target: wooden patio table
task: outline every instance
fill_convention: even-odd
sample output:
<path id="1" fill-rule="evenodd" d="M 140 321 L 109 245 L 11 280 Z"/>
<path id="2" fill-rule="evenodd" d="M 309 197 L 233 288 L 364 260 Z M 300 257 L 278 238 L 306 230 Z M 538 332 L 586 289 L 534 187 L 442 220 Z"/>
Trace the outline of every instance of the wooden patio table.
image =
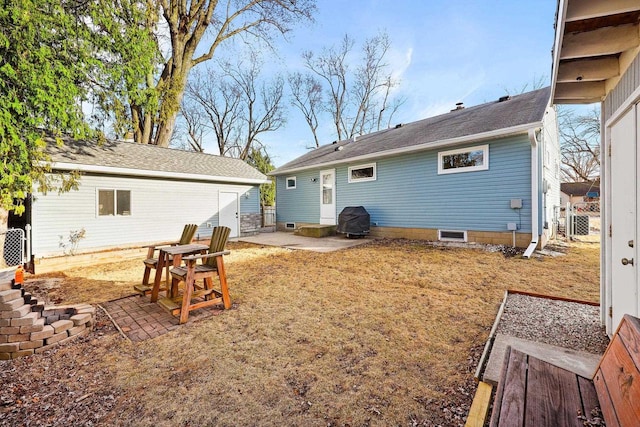
<path id="1" fill-rule="evenodd" d="M 151 295 L 151 302 L 157 302 L 163 268 L 169 264 L 171 256 L 173 260 L 172 264 L 174 268 L 180 266 L 183 255 L 191 255 L 201 253 L 205 253 L 209 247 L 208 245 L 200 244 L 188 244 L 186 245 L 179 245 L 161 248 L 159 252 L 158 260 L 158 264 L 156 271 L 153 289 Z M 171 286 L 169 276 L 166 280 L 167 292 L 167 296 L 172 298 L 177 295 L 177 289 Z"/>

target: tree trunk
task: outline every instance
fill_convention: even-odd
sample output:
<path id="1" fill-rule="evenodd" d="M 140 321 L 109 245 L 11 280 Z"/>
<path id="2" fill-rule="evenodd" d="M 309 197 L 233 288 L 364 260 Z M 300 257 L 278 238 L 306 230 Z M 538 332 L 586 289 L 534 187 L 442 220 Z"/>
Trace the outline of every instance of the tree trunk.
<path id="1" fill-rule="evenodd" d="M 168 73 L 163 73 L 163 77 L 157 85 L 161 87 L 167 85 L 162 98 L 162 102 L 159 113 L 159 118 L 155 134 L 155 145 L 162 147 L 168 147 L 172 137 L 187 81 L 189 72 L 193 66 L 192 57 L 193 53 L 191 49 L 180 46 L 169 65 L 170 69 Z"/>

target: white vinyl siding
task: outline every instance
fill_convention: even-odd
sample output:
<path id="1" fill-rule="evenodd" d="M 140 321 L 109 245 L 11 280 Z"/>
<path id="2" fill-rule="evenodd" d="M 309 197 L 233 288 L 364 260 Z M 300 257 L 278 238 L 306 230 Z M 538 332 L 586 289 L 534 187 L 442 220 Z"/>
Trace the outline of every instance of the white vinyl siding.
<path id="1" fill-rule="evenodd" d="M 218 195 L 221 190 L 243 194 L 250 190 L 250 199 L 241 198 L 241 213 L 259 213 L 258 188 L 252 185 L 213 183 L 159 179 L 134 178 L 121 176 L 82 175 L 79 189 L 60 194 L 51 192 L 46 195 L 37 194 L 33 207 L 33 251 L 36 258 L 63 254 L 59 245 L 61 237 L 66 239 L 71 231 L 85 228 L 85 238 L 79 242 L 78 252 L 119 247 L 128 247 L 163 241 L 173 241 L 179 237 L 185 224 L 194 223 L 199 226 L 197 233 L 203 239 L 211 235 L 212 227 L 218 226 Z M 119 216 L 97 216 L 98 189 L 126 189 L 131 192 L 131 215 Z"/>

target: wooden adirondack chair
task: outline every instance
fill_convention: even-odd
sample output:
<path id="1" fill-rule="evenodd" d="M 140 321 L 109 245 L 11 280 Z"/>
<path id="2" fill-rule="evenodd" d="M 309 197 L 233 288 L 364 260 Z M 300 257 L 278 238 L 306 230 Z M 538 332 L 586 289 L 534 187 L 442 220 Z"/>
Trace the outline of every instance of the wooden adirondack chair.
<path id="1" fill-rule="evenodd" d="M 158 263 L 158 258 L 154 256 L 156 251 L 167 245 L 150 245 L 148 248 L 147 258 L 143 261 L 145 268 L 142 283 L 138 285 L 134 285 L 134 290 L 142 295 L 146 295 L 151 293 L 154 284 L 149 282 L 151 270 L 156 270 Z M 186 224 L 183 229 L 180 239 L 176 242 L 169 243 L 170 246 L 188 244 L 192 241 L 198 226 L 195 224 Z M 169 265 L 167 265 L 166 274 L 167 280 L 169 276 Z"/>
<path id="2" fill-rule="evenodd" d="M 228 227 L 221 226 L 214 228 L 208 253 L 203 255 L 195 255 L 183 258 L 187 266 L 173 267 L 170 272 L 172 279 L 172 287 L 178 287 L 180 282 L 185 282 L 185 287 L 183 293 L 174 299 L 166 298 L 159 300 L 160 305 L 175 315 L 180 313 L 180 324 L 187 322 L 190 311 L 199 308 L 223 303 L 226 309 L 230 309 L 231 305 L 224 267 L 223 256 L 231 253 L 224 250 L 230 231 Z M 213 278 L 216 274 L 220 281 L 220 291 L 213 289 Z M 203 280 L 202 288 L 196 284 L 198 280 Z M 201 263 L 196 263 L 199 258 Z"/>

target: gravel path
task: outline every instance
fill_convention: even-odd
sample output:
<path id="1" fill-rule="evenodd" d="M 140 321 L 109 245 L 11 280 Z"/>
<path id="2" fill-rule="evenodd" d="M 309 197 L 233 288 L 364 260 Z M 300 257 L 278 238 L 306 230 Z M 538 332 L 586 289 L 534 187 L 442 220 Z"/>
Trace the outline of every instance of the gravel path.
<path id="1" fill-rule="evenodd" d="M 603 354 L 609 342 L 609 339 L 600 323 L 600 308 L 597 306 L 510 293 L 507 298 L 504 310 L 496 332 L 525 339 L 580 351 L 584 351 L 594 354 Z"/>

